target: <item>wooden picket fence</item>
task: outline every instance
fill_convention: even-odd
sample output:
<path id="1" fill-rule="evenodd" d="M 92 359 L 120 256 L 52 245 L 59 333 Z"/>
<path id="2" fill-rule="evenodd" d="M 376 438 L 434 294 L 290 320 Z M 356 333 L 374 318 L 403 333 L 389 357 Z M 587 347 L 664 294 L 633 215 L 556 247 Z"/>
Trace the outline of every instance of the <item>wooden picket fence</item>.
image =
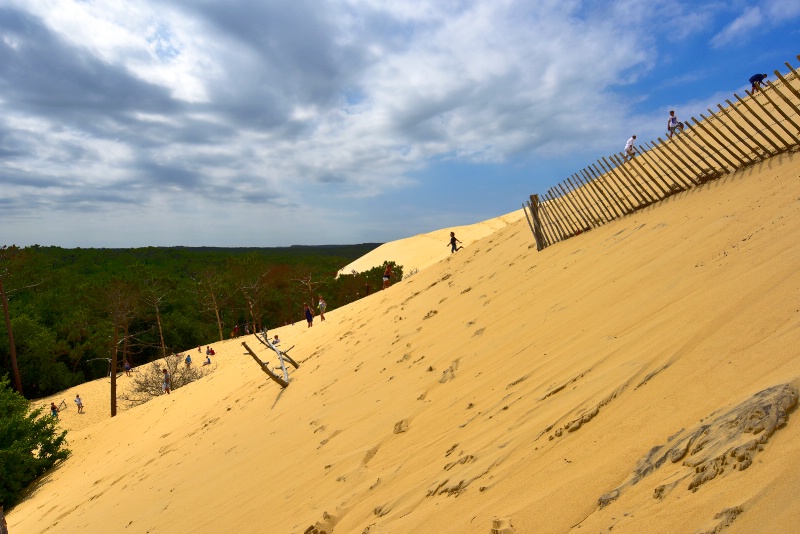
<path id="1" fill-rule="evenodd" d="M 661 138 L 638 146 L 636 156 L 626 161 L 623 152 L 603 157 L 552 187 L 542 197 L 535 194 L 522 206 L 539 250 L 651 205 L 679 192 L 698 186 L 800 146 L 800 74 L 787 62 L 790 73 L 784 75 L 774 70 L 776 82 L 767 81 L 767 88 L 743 98 L 734 93 L 735 102 L 725 99 L 726 107 L 718 105 L 718 111 L 708 110 L 709 116 L 691 117 L 692 124 L 685 120 L 683 131 L 666 141 Z"/>

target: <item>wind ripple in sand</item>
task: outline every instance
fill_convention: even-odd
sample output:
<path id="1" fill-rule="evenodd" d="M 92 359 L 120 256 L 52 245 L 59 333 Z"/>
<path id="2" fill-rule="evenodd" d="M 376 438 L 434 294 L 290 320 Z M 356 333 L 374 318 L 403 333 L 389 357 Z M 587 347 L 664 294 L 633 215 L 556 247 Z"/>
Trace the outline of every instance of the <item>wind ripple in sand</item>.
<path id="1" fill-rule="evenodd" d="M 693 477 L 687 489 L 694 491 L 701 485 L 715 478 L 728 468 L 742 470 L 750 466 L 755 455 L 776 431 L 786 423 L 788 411 L 796 405 L 798 398 L 798 391 L 788 383 L 763 390 L 707 424 L 701 424 L 688 431 L 681 431 L 670 439 L 672 446 L 662 445 L 655 446 L 637 464 L 632 475 L 618 488 L 600 497 L 597 504 L 602 508 L 617 499 L 625 488 L 634 485 L 659 468 L 668 460 L 673 463 L 683 460 L 682 464 L 694 470 L 680 478 Z M 654 498 L 663 498 L 677 483 L 655 487 Z"/>

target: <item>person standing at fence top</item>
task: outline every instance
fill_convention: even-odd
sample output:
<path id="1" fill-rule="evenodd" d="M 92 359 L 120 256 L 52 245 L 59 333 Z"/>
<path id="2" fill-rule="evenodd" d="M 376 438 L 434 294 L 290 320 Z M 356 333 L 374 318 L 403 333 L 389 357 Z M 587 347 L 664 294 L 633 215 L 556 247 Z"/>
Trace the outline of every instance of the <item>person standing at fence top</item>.
<path id="1" fill-rule="evenodd" d="M 632 135 L 626 143 L 625 148 L 625 154 L 624 158 L 626 161 L 630 158 L 632 159 L 635 154 L 634 142 L 636 138 L 636 135 Z"/>
<path id="2" fill-rule="evenodd" d="M 450 239 L 449 244 L 451 247 L 451 254 L 462 248 L 463 248 L 463 246 L 459 247 L 458 248 L 456 243 L 461 243 L 461 241 L 456 238 L 454 232 L 450 231 Z"/>
<path id="3" fill-rule="evenodd" d="M 754 93 L 762 89 L 762 85 L 765 81 L 768 76 L 767 74 L 756 74 L 749 78 L 749 80 L 752 85 L 751 92 Z"/>
<path id="4" fill-rule="evenodd" d="M 667 125 L 668 133 L 668 137 L 670 140 L 677 129 L 681 133 L 685 125 L 683 123 L 678 121 L 674 110 L 671 110 Z"/>

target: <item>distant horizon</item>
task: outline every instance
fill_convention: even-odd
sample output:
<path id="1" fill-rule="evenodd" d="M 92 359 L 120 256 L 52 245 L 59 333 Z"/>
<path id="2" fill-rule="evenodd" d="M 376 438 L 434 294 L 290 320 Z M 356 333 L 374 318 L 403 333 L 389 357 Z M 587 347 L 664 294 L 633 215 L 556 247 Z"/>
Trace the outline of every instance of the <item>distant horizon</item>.
<path id="1" fill-rule="evenodd" d="M 488 1 L 470 0 L 456 4 L 406 0 L 381 5 L 361 0 L 278 4 L 238 0 L 224 9 L 213 3 L 139 1 L 108 5 L 69 0 L 6 0 L 0 14 L 0 244 L 50 243 L 64 248 L 213 247 L 282 247 L 320 243 L 388 242 L 441 228 L 473 224 L 517 210 L 530 194 L 542 192 L 601 156 L 620 151 L 631 134 L 644 141 L 664 136 L 669 109 L 684 121 L 749 88 L 748 78 L 756 73 L 786 72 L 785 61 L 797 63 L 800 2 L 743 0 L 734 4 L 709 1 L 663 0 L 645 3 Z"/>

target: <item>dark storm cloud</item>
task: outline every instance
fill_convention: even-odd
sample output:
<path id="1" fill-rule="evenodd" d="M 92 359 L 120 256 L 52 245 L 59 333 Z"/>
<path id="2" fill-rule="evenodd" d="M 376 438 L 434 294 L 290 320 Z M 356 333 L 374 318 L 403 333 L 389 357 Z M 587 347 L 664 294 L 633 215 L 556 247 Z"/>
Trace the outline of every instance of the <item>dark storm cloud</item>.
<path id="1" fill-rule="evenodd" d="M 41 20 L 33 16 L 9 9 L 0 9 L 0 31 L 4 38 L 0 43 L 0 79 L 4 100 L 17 111 L 45 116 L 84 128 L 88 131 L 100 131 L 104 117 L 128 123 L 125 113 L 132 110 L 154 113 L 162 113 L 175 110 L 176 106 L 165 89 L 149 84 L 129 75 L 122 69 L 104 62 L 93 56 L 86 50 L 79 49 L 65 42 L 44 26 Z"/>

